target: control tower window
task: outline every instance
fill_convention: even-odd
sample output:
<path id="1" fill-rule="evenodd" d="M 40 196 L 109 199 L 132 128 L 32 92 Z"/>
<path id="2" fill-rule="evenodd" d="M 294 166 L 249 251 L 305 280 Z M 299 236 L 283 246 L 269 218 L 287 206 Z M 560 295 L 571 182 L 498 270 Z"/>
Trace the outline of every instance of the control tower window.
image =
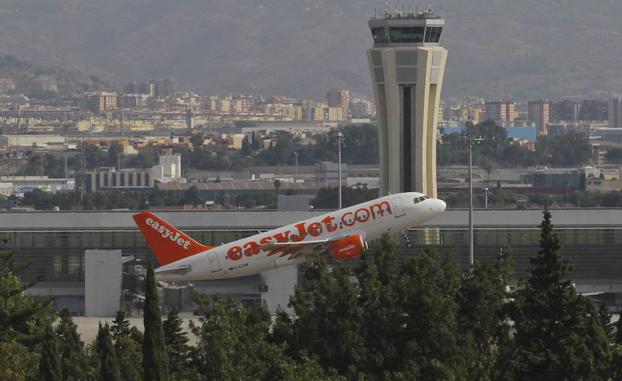
<path id="1" fill-rule="evenodd" d="M 388 43 L 389 39 L 387 34 L 385 28 L 372 28 L 372 35 L 375 43 Z"/>
<path id="2" fill-rule="evenodd" d="M 418 43 L 423 42 L 424 32 L 425 27 L 391 27 L 390 32 L 391 42 L 396 43 Z"/>
<path id="3" fill-rule="evenodd" d="M 426 28 L 425 37 L 425 42 L 435 42 L 433 43 L 439 42 L 441 33 L 442 33 L 442 27 L 428 27 Z"/>

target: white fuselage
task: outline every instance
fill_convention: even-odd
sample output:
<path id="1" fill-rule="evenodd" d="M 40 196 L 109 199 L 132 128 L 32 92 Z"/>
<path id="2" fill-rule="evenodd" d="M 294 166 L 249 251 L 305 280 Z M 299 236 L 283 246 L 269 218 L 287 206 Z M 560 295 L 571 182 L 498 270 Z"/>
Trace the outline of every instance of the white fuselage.
<path id="1" fill-rule="evenodd" d="M 384 232 L 398 232 L 426 221 L 445 210 L 445 204 L 442 200 L 431 198 L 422 199 L 423 194 L 413 192 L 391 195 L 308 219 L 219 246 L 158 268 L 156 274 L 159 280 L 178 281 L 213 280 L 240 277 L 254 274 L 282 266 L 302 263 L 311 251 L 306 252 L 304 246 L 305 242 L 313 243 L 323 240 L 350 236 L 358 234 L 368 241 L 380 238 Z M 302 255 L 275 255 L 264 246 L 276 243 L 295 243 L 300 244 Z M 184 267 L 189 270 L 182 274 L 169 272 L 169 270 Z"/>

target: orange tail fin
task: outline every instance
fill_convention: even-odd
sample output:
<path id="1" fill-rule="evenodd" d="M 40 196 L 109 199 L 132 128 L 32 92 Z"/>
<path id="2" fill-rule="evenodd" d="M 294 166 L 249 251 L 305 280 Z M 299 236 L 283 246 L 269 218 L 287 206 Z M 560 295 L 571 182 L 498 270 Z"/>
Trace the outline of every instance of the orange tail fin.
<path id="1" fill-rule="evenodd" d="M 212 247 L 203 245 L 197 242 L 162 219 L 150 212 L 146 211 L 133 216 L 136 224 L 141 231 L 147 243 L 157 258 L 160 265 L 165 265 L 176 261 L 199 253 L 211 249 Z"/>

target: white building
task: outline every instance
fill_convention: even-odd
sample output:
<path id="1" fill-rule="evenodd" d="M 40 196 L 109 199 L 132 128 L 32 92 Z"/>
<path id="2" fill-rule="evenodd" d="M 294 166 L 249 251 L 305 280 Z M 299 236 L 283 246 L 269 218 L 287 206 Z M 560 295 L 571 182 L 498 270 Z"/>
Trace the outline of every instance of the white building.
<path id="1" fill-rule="evenodd" d="M 374 88 L 379 126 L 379 143 L 381 174 L 381 194 L 415 191 L 422 192 L 431 196 L 436 196 L 436 130 L 440 97 L 447 55 L 447 50 L 438 44 L 444 25 L 444 20 L 428 11 L 403 13 L 397 11 L 392 13 L 387 9 L 383 18 L 372 18 L 369 23 L 375 45 L 367 51 L 369 65 Z"/>

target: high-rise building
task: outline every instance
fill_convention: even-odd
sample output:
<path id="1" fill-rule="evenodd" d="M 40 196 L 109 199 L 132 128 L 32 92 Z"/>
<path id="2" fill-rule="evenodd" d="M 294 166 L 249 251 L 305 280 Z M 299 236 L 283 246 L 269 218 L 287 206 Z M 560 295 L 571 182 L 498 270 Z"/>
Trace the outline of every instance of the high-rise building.
<path id="1" fill-rule="evenodd" d="M 342 110 L 342 114 L 344 119 L 348 117 L 349 112 L 349 108 L 350 98 L 349 92 L 347 89 L 339 88 L 335 88 L 328 91 L 327 96 L 327 100 L 328 106 L 332 108 L 336 107 L 340 107 Z"/>
<path id="2" fill-rule="evenodd" d="M 83 99 L 84 105 L 86 109 L 94 113 L 103 113 L 112 110 L 116 110 L 118 106 L 118 98 L 117 93 L 111 92 L 98 92 L 96 93 L 86 93 Z"/>
<path id="3" fill-rule="evenodd" d="M 622 128 L 622 96 L 617 96 L 611 98 L 609 102 L 609 128 Z"/>
<path id="4" fill-rule="evenodd" d="M 580 112 L 580 120 L 587 121 L 605 121 L 609 119 L 608 112 L 609 114 L 609 101 L 605 99 L 594 99 L 590 100 L 584 100 L 581 105 Z"/>
<path id="5" fill-rule="evenodd" d="M 536 124 L 537 131 L 539 135 L 548 135 L 547 128 L 550 121 L 550 102 L 547 100 L 541 100 L 537 101 L 532 101 L 528 102 L 528 120 Z"/>
<path id="6" fill-rule="evenodd" d="M 512 122 L 516 119 L 517 115 L 515 102 L 505 101 L 486 101 L 484 106 L 485 118 L 502 124 Z"/>
<path id="7" fill-rule="evenodd" d="M 381 194 L 415 191 L 433 196 L 437 195 L 436 178 L 436 159 L 437 115 L 447 55 L 447 50 L 438 44 L 444 25 L 444 20 L 427 9 L 423 12 L 392 12 L 387 8 L 382 18 L 373 17 L 369 22 L 374 44 L 367 52 L 376 102 L 379 137 L 380 167 L 381 171 L 380 188 Z"/>
<path id="8" fill-rule="evenodd" d="M 581 103 L 576 101 L 570 100 L 563 100 L 563 101 L 551 103 L 550 112 L 550 121 L 575 121 L 579 120 L 580 113 Z"/>

